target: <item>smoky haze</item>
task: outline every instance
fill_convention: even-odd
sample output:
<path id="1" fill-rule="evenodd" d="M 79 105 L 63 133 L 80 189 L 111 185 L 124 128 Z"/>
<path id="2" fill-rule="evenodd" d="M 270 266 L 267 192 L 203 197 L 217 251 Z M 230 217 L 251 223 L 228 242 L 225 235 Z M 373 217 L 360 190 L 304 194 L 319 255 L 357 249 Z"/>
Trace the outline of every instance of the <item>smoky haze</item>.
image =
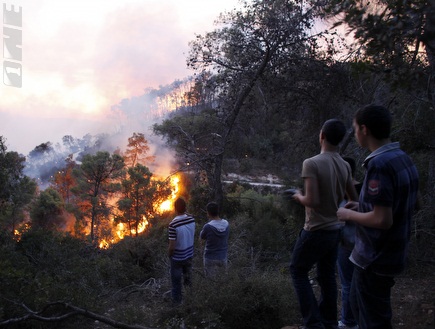
<path id="1" fill-rule="evenodd" d="M 81 139 L 88 134 L 118 134 L 128 128 L 127 122 L 119 122 L 111 108 L 121 108 L 130 114 L 132 130 L 141 130 L 147 137 L 146 123 L 137 128 L 133 122 L 132 103 L 140 102 L 148 96 L 143 88 L 150 86 L 160 91 L 160 86 L 169 84 L 176 79 L 188 76 L 192 72 L 186 64 L 186 55 L 189 50 L 189 43 L 195 36 L 214 29 L 214 22 L 221 13 L 238 6 L 239 0 L 204 1 L 200 0 L 127 0 L 123 1 L 109 0 L 65 0 L 61 1 L 49 0 L 39 1 L 15 0 L 4 5 L 9 9 L 13 6 L 22 12 L 22 26 L 19 30 L 22 35 L 22 42 L 16 42 L 22 51 L 22 88 L 15 88 L 0 83 L 0 135 L 5 138 L 8 149 L 26 155 L 38 145 L 50 141 L 54 146 L 62 141 L 63 136 L 69 135 Z M 2 16 L 4 6 L 0 6 L 0 16 Z"/>
<path id="2" fill-rule="evenodd" d="M 144 134 L 150 148 L 147 156 L 155 156 L 155 162 L 146 164 L 154 174 L 160 177 L 167 177 L 174 169 L 174 154 L 165 144 L 161 137 L 153 134 L 152 129 L 153 124 L 161 122 L 167 114 L 183 105 L 183 95 L 189 88 L 192 79 L 188 78 L 182 81 L 178 80 L 167 86 L 162 86 L 157 89 L 147 89 L 142 95 L 122 100 L 111 108 L 105 119 L 106 125 L 102 125 L 97 133 L 90 128 L 89 132 L 81 136 L 74 136 L 70 134 L 65 134 L 57 140 L 46 140 L 38 141 L 33 138 L 29 138 L 32 142 L 36 143 L 33 148 L 26 156 L 26 166 L 24 173 L 30 177 L 36 179 L 42 190 L 47 187 L 52 176 L 55 172 L 64 168 L 66 164 L 65 160 L 71 156 L 75 162 L 84 154 L 93 154 L 99 151 L 106 151 L 112 153 L 119 149 L 123 153 L 126 149 L 128 142 L 128 138 L 132 136 L 134 132 Z"/>

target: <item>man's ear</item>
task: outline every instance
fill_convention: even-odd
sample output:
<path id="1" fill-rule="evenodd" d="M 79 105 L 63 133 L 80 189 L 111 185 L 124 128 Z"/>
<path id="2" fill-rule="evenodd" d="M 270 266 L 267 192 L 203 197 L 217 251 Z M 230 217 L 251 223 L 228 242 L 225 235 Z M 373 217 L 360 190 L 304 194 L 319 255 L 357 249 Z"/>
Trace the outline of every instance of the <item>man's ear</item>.
<path id="1" fill-rule="evenodd" d="M 367 127 L 366 125 L 362 124 L 361 126 L 360 124 L 360 129 L 365 136 L 369 135 L 370 131 Z"/>
<path id="2" fill-rule="evenodd" d="M 320 132 L 320 135 L 319 136 L 321 140 L 325 139 L 325 135 L 322 129 Z"/>

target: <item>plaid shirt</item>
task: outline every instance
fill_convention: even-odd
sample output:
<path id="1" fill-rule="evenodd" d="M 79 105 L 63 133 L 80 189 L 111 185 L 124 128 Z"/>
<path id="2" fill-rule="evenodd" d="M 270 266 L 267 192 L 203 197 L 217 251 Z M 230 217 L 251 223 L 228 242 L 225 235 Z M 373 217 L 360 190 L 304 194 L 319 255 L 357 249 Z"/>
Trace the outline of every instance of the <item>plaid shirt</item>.
<path id="1" fill-rule="evenodd" d="M 415 166 L 407 154 L 400 149 L 399 143 L 390 143 L 376 150 L 367 157 L 364 162 L 366 172 L 359 200 L 359 212 L 371 212 L 375 205 L 392 208 L 393 218 L 393 225 L 387 230 L 366 227 L 357 224 L 354 248 L 350 258 L 356 265 L 364 269 L 370 266 L 375 273 L 382 275 L 394 275 L 403 271 L 410 237 L 411 225 L 411 219 L 416 205 L 418 189 L 418 174 Z"/>

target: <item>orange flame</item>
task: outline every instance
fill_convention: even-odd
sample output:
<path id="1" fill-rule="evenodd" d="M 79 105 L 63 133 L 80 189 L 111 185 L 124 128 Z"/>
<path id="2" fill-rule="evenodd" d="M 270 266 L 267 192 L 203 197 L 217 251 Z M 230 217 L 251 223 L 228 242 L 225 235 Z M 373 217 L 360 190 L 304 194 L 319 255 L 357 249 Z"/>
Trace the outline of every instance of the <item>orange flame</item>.
<path id="1" fill-rule="evenodd" d="M 160 204 L 158 208 L 160 213 L 164 213 L 164 212 L 172 210 L 174 200 L 175 200 L 179 192 L 179 186 L 180 178 L 176 176 L 172 176 L 171 179 L 170 183 L 172 188 L 172 192 L 170 198 L 164 201 Z"/>
<path id="2" fill-rule="evenodd" d="M 18 228 L 14 230 L 14 239 L 18 242 L 20 241 L 23 234 L 23 233 L 27 232 L 30 228 L 31 227 L 29 223 L 26 222 L 26 223 L 21 224 Z"/>
<path id="3" fill-rule="evenodd" d="M 179 187 L 180 179 L 176 176 L 172 176 L 170 180 L 171 190 L 171 194 L 169 198 L 165 200 L 155 207 L 158 214 L 162 214 L 173 209 L 173 203 L 176 199 L 180 189 Z M 118 242 L 124 238 L 128 234 L 136 235 L 136 229 L 129 230 L 124 223 L 117 223 L 115 230 L 115 235 L 110 240 L 104 239 L 100 240 L 99 247 L 101 249 L 109 249 L 110 245 Z M 148 220 L 144 215 L 140 224 L 139 222 L 137 233 L 139 234 L 145 232 L 149 225 L 150 225 Z M 114 219 L 112 219 L 112 225 L 114 225 Z"/>

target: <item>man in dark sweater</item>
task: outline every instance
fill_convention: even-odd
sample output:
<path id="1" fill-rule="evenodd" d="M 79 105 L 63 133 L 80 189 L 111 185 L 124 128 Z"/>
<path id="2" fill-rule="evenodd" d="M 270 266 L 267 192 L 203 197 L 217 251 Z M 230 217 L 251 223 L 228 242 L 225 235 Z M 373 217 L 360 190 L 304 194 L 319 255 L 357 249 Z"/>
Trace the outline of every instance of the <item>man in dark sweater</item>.
<path id="1" fill-rule="evenodd" d="M 200 238 L 205 241 L 204 258 L 203 257 L 205 276 L 214 277 L 220 268 L 226 270 L 227 264 L 228 239 L 229 235 L 229 225 L 227 220 L 219 217 L 219 208 L 218 204 L 214 202 L 207 203 L 207 214 L 209 221 L 204 226 L 200 234 Z"/>

